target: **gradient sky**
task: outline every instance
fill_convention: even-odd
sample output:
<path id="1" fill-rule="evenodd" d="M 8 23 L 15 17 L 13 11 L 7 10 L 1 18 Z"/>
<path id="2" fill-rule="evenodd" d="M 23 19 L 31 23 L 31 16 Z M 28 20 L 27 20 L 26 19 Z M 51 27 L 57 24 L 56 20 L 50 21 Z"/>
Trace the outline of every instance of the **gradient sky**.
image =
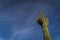
<path id="1" fill-rule="evenodd" d="M 47 18 L 48 16 L 49 22 L 49 26 L 48 24 L 49 28 L 48 26 L 52 40 L 60 40 L 60 0 L 0 0 L 0 40 L 43 40 L 43 33 L 41 27 L 37 24 L 35 20 L 36 20 L 36 19 L 39 15 L 41 10 L 43 10 L 44 13 Z"/>

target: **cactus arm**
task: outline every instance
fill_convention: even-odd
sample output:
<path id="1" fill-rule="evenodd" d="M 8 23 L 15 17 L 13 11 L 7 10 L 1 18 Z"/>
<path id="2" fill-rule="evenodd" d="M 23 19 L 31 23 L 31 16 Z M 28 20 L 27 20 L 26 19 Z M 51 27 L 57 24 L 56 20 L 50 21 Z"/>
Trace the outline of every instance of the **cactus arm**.
<path id="1" fill-rule="evenodd" d="M 51 40 L 51 39 L 48 28 L 48 24 L 49 22 L 47 17 L 46 19 L 44 15 L 42 11 L 39 17 L 40 18 L 37 18 L 36 22 L 40 25 L 41 25 L 43 32 L 44 40 Z"/>
<path id="2" fill-rule="evenodd" d="M 44 40 L 51 40 L 48 28 L 47 26 L 43 26 L 42 31 L 43 29 L 43 32 Z"/>

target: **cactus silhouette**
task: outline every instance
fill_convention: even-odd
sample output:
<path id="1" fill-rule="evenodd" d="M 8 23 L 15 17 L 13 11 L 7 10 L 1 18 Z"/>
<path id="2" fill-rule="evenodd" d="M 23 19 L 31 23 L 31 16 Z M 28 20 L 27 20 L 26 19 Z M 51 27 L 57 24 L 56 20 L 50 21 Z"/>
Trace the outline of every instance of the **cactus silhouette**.
<path id="1" fill-rule="evenodd" d="M 49 24 L 48 18 L 45 18 L 44 13 L 41 11 L 39 18 L 37 18 L 36 22 L 40 25 L 41 25 L 42 30 L 43 32 L 44 40 L 51 40 L 48 28 L 48 22 Z"/>

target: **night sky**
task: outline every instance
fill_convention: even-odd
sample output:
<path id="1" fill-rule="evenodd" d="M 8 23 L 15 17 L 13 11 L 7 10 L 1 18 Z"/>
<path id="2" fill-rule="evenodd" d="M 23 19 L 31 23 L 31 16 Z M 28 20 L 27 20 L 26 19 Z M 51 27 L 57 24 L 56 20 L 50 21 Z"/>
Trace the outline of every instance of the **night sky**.
<path id="1" fill-rule="evenodd" d="M 48 17 L 49 21 L 49 25 L 48 26 L 51 37 L 52 40 L 60 40 L 60 0 L 0 0 L 0 40 L 43 40 L 43 34 L 41 26 L 36 23 L 36 19 L 39 15 L 41 10 L 42 11 L 43 11 L 46 17 Z"/>

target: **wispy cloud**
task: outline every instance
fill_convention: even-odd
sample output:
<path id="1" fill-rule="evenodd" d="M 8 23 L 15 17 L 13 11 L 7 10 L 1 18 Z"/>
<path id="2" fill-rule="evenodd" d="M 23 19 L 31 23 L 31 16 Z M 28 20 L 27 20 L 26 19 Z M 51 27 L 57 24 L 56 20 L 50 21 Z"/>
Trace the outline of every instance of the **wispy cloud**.
<path id="1" fill-rule="evenodd" d="M 10 40 L 14 40 L 16 37 L 18 37 L 17 39 L 15 40 L 20 39 L 20 40 L 26 37 L 27 36 L 32 34 L 34 29 L 36 29 L 34 27 L 30 27 L 28 28 L 23 29 L 19 30 L 16 30 L 16 29 L 12 32 L 14 32 Z M 18 36 L 16 35 L 19 35 L 19 38 Z"/>

